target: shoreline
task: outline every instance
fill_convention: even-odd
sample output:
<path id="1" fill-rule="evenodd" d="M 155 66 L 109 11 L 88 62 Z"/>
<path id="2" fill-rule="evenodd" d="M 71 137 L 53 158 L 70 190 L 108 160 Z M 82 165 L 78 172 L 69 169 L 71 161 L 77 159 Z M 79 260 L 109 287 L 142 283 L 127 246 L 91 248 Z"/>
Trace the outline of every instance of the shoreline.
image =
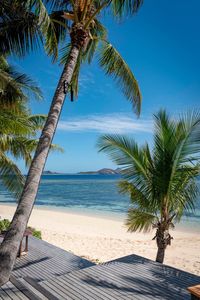
<path id="1" fill-rule="evenodd" d="M 44 240 L 59 247 L 96 262 L 104 262 L 124 256 L 132 254 L 140 255 L 154 260 L 157 252 L 156 242 L 151 239 L 155 236 L 155 231 L 146 234 L 140 233 L 128 233 L 123 220 L 116 220 L 94 215 L 93 216 L 66 211 L 62 211 L 36 206 L 33 210 L 29 223 L 30 226 L 42 231 L 42 236 Z M 181 230 L 178 228 L 171 231 L 173 238 L 172 245 L 167 248 L 164 263 L 172 266 L 195 274 L 200 275 L 200 237 L 199 232 L 192 231 L 188 231 L 183 228 Z M 15 210 L 15 204 L 0 204 L 0 217 L 11 219 Z"/>
<path id="2" fill-rule="evenodd" d="M 78 215 L 88 217 L 94 217 L 100 219 L 110 220 L 124 222 L 126 218 L 126 213 L 112 212 L 105 211 L 101 210 L 97 210 L 86 208 L 73 208 L 61 206 L 47 205 L 38 205 L 34 204 L 34 210 L 52 211 L 60 213 L 68 214 L 76 216 Z M 183 217 L 183 220 L 179 223 L 175 224 L 175 230 L 181 232 L 196 233 L 200 233 L 200 220 L 197 222 L 186 217 Z M 16 205 L 17 204 L 13 203 L 4 203 L 0 202 L 0 208 L 3 206 L 14 207 L 15 209 Z M 0 216 L 1 218 L 1 213 Z"/>

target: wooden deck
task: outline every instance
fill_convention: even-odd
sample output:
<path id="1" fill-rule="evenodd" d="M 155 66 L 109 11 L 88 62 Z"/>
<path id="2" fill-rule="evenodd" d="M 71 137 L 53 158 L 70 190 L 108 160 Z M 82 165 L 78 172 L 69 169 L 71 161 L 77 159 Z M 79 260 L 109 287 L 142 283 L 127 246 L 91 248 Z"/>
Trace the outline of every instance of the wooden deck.
<path id="1" fill-rule="evenodd" d="M 0 288 L 0 299 L 25 299 L 31 299 L 36 300 L 43 299 L 58 300 L 62 299 L 73 300 L 115 300 L 132 299 L 149 300 L 153 299 L 168 300 L 184 300 L 191 299 L 186 287 L 200 283 L 200 277 L 186 272 L 157 263 L 139 256 L 133 255 L 125 257 L 100 265 L 95 265 L 88 261 L 43 241 L 31 237 L 28 255 L 17 260 L 10 282 Z"/>
<path id="2" fill-rule="evenodd" d="M 87 260 L 77 256 L 73 254 L 62 249 L 52 245 L 44 241 L 31 237 L 30 236 L 29 249 L 28 255 L 22 257 L 17 259 L 13 273 L 14 277 L 29 277 L 37 281 L 48 279 L 60 275 L 87 267 L 93 266 L 94 264 Z"/>
<path id="3" fill-rule="evenodd" d="M 131 255 L 102 265 L 97 265 L 78 271 L 74 271 L 69 274 L 59 276 L 55 279 L 47 280 L 40 283 L 41 286 L 50 292 L 56 297 L 53 299 L 70 299 L 79 300 L 83 299 L 94 300 L 132 299 L 145 300 L 156 299 L 165 300 L 186 300 L 191 298 L 186 288 L 189 286 L 200 283 L 200 277 L 169 267 L 135 255 Z"/>

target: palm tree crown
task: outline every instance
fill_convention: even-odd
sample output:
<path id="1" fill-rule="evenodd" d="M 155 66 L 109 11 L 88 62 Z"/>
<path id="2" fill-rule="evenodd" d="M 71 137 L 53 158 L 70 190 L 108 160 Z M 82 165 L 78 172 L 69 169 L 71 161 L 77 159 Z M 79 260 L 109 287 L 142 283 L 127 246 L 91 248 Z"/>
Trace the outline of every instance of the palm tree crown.
<path id="1" fill-rule="evenodd" d="M 155 123 L 154 136 L 154 144 L 151 151 L 147 143 L 141 147 L 133 140 L 126 137 L 115 135 L 108 135 L 101 137 L 98 143 L 100 150 L 109 154 L 113 161 L 122 167 L 122 175 L 124 179 L 120 183 L 120 189 L 122 193 L 129 193 L 132 206 L 129 210 L 126 224 L 129 231 L 148 231 L 153 228 L 157 229 L 155 238 L 157 242 L 158 248 L 157 261 L 162 262 L 164 258 L 164 251 L 171 241 L 170 228 L 174 227 L 174 222 L 180 221 L 181 217 L 186 209 L 194 209 L 194 203 L 199 192 L 196 179 L 200 172 L 200 166 L 199 162 L 200 156 L 200 113 L 189 114 L 177 121 L 170 118 L 168 114 L 164 111 L 160 111 L 154 118 Z"/>
<path id="2" fill-rule="evenodd" d="M 54 60 L 60 59 L 61 63 L 65 64 L 69 59 L 71 47 L 75 44 L 80 50 L 73 76 L 68 88 L 72 95 L 78 96 L 78 81 L 81 65 L 85 62 L 90 64 L 96 54 L 100 66 L 106 74 L 112 76 L 119 86 L 127 99 L 131 101 L 135 112 L 139 113 L 141 104 L 141 95 L 137 81 L 129 67 L 119 53 L 107 39 L 107 30 L 100 21 L 100 16 L 104 13 L 111 13 L 118 19 L 136 13 L 142 4 L 142 0 L 127 1 L 115 0 L 96 1 L 92 0 L 76 0 L 70 1 L 31 0 L 27 1 L 15 1 L 10 8 L 10 1 L 5 1 L 4 6 L 0 11 L 0 41 L 2 37 L 2 42 L 0 48 L 0 53 L 14 53 L 21 56 L 43 43 L 47 53 L 52 56 Z M 15 25 L 15 35 L 12 29 Z"/>

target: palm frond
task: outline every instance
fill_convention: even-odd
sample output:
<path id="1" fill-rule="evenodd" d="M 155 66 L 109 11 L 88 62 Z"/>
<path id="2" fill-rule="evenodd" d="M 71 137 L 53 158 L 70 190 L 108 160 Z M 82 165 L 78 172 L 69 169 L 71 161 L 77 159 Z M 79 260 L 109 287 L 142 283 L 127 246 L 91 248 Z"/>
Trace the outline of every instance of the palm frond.
<path id="1" fill-rule="evenodd" d="M 10 66 L 9 66 L 7 62 L 5 64 L 5 57 L 4 60 L 4 64 L 2 59 L 0 62 L 0 105 L 1 109 L 6 108 L 14 108 L 16 109 L 17 107 L 22 108 L 23 105 L 27 102 L 28 98 L 32 96 L 33 97 L 38 100 L 42 100 L 42 93 L 40 89 L 34 81 L 27 75 L 23 73 L 17 71 L 14 67 Z"/>
<path id="2" fill-rule="evenodd" d="M 133 108 L 138 115 L 140 113 L 141 105 L 141 99 L 142 99 L 138 83 L 129 67 L 122 57 L 121 57 L 119 53 L 110 43 L 106 42 L 102 44 L 102 45 L 100 53 L 99 62 L 100 66 L 102 67 L 106 74 L 112 76 L 117 83 L 117 84 L 122 90 L 122 91 L 127 99 L 132 103 Z"/>
<path id="3" fill-rule="evenodd" d="M 28 116 L 28 120 L 31 122 L 34 129 L 35 130 L 37 130 L 42 129 L 46 121 L 47 117 L 46 115 L 36 114 L 38 115 L 32 115 Z"/>
<path id="4" fill-rule="evenodd" d="M 52 151 L 50 152 L 54 151 L 62 153 L 64 153 L 64 149 L 60 146 L 56 144 L 51 144 L 50 150 Z"/>
<path id="5" fill-rule="evenodd" d="M 71 3 L 70 0 L 44 0 L 44 3 L 48 6 L 46 7 L 50 9 L 49 10 L 53 11 L 58 10 L 67 10 L 68 5 Z"/>
<path id="6" fill-rule="evenodd" d="M 134 184 L 134 182 L 130 182 L 125 180 L 121 180 L 119 183 L 120 194 L 121 193 L 130 195 L 130 199 L 131 203 L 133 206 L 137 206 L 144 210 L 148 211 L 148 212 L 156 214 L 157 212 L 157 204 L 152 198 L 152 192 L 151 192 L 146 184 L 142 185 Z"/>
<path id="7" fill-rule="evenodd" d="M 38 20 L 38 25 L 42 33 L 45 43 L 45 49 L 48 55 L 51 55 L 54 62 L 58 57 L 58 44 L 64 40 L 66 36 L 67 22 L 62 16 L 63 16 L 63 10 L 53 11 L 49 12 L 48 5 L 48 1 L 36 0 L 29 0 L 30 6 L 35 15 L 37 16 Z M 56 6 L 56 1 L 50 6 L 54 7 L 54 3 L 55 3 Z"/>
<path id="8" fill-rule="evenodd" d="M 22 114 L 18 114 L 12 111 L 10 111 L 6 109 L 2 110 L 1 109 L 0 120 L 0 124 L 1 132 L 6 134 L 21 135 L 29 135 L 32 133 L 33 129 L 33 124 L 29 119 L 28 121 L 27 115 Z"/>
<path id="9" fill-rule="evenodd" d="M 151 230 L 154 222 L 157 221 L 157 216 L 154 215 L 149 213 L 150 212 L 143 211 L 136 209 L 133 208 L 128 211 L 128 214 L 126 222 L 127 223 L 125 223 L 128 228 L 129 233 L 130 232 L 141 231 L 147 232 Z"/>
<path id="10" fill-rule="evenodd" d="M 144 161 L 144 154 L 139 148 L 137 144 L 134 140 L 128 138 L 128 137 L 117 135 L 105 135 L 101 137 L 100 137 L 97 143 L 97 147 L 98 147 L 100 152 L 104 152 L 108 154 L 111 159 L 118 165 L 124 167 L 122 168 L 123 172 L 123 175 L 127 177 L 127 178 L 131 178 L 135 176 L 135 175 L 132 176 L 133 172 L 137 171 L 141 173 L 145 178 L 148 178 L 148 172 L 147 168 L 145 168 L 143 163 Z"/>
<path id="11" fill-rule="evenodd" d="M 82 60 L 81 62 L 81 58 L 82 54 L 81 51 L 78 57 L 74 72 L 71 80 L 70 89 L 71 89 L 70 92 L 76 97 L 78 97 L 79 83 L 79 79 L 81 64 Z M 73 102 L 73 97 L 72 100 Z M 72 98 L 72 95 L 71 96 Z"/>
<path id="12" fill-rule="evenodd" d="M 138 12 L 138 11 L 142 5 L 143 4 L 143 0 L 112 0 L 111 3 L 113 14 L 116 17 L 120 19 L 124 17 L 127 17 L 128 15 L 132 15 Z"/>
<path id="13" fill-rule="evenodd" d="M 190 155 L 190 161 L 191 163 L 194 159 L 194 162 L 200 159 L 200 113 L 197 109 L 196 111 L 189 112 L 184 115 L 182 115 L 180 120 L 177 125 L 177 130 L 176 135 L 178 135 L 180 140 L 181 138 L 183 141 L 181 149 L 178 150 L 180 154 L 180 163 L 186 163 L 188 162 L 188 158 Z"/>
<path id="14" fill-rule="evenodd" d="M 60 51 L 60 60 L 59 58 L 60 64 L 66 64 L 66 63 L 68 60 L 71 48 L 71 44 L 69 42 L 67 45 L 63 47 Z"/>
<path id="15" fill-rule="evenodd" d="M 38 20 L 34 13 L 27 9 L 27 4 L 23 1 L 16 1 L 12 4 L 12 8 L 7 1 L 3 1 L 0 13 L 0 54 L 4 54 L 2 55 L 13 53 L 20 56 L 23 56 L 31 50 L 38 48 L 42 41 L 42 38 L 39 26 L 38 25 Z"/>
<path id="16" fill-rule="evenodd" d="M 24 177 L 14 162 L 9 158 L 0 150 L 0 177 L 3 183 L 6 187 L 15 197 L 17 199 L 20 197 L 23 187 L 25 181 Z"/>

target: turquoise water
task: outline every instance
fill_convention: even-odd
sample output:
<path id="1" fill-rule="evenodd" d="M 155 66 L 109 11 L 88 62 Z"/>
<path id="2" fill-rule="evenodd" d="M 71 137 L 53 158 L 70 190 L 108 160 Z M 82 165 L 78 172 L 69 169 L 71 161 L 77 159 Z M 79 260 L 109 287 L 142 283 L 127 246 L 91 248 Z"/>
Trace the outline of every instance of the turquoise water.
<path id="1" fill-rule="evenodd" d="M 36 202 L 36 205 L 60 210 L 64 210 L 83 213 L 86 214 L 91 214 L 121 218 L 124 218 L 129 207 L 129 197 L 118 193 L 117 184 L 121 176 L 113 175 L 43 175 L 40 186 Z M 200 226 L 200 199 L 197 198 L 195 214 L 189 213 L 183 217 L 183 223 L 189 226 Z M 4 204 L 9 203 L 15 203 L 15 200 L 10 195 L 0 183 L 0 203 Z"/>

